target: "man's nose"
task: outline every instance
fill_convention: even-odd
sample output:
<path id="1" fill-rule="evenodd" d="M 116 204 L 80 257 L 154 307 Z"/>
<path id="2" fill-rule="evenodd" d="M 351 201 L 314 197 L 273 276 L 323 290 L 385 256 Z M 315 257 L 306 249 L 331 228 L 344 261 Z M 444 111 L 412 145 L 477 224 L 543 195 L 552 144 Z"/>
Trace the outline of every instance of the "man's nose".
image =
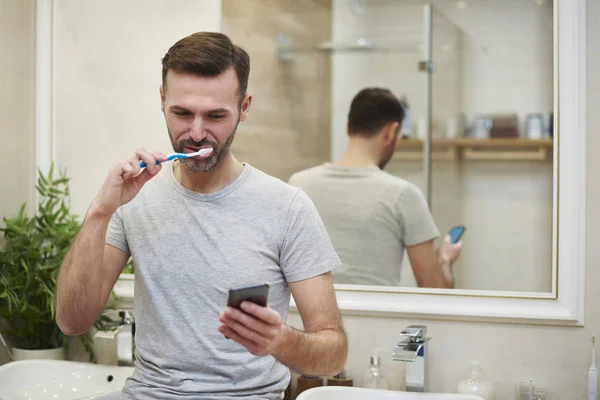
<path id="1" fill-rule="evenodd" d="M 190 138 L 196 142 L 200 142 L 202 140 L 207 136 L 205 131 L 204 129 L 204 125 L 202 119 L 203 118 L 195 118 L 192 124 L 190 131 Z"/>

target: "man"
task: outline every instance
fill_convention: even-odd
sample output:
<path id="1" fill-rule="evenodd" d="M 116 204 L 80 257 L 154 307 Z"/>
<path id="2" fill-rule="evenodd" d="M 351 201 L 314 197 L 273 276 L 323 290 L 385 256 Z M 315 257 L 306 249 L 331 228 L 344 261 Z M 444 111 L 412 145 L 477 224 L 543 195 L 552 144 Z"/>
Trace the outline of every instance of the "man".
<path id="1" fill-rule="evenodd" d="M 222 34 L 203 32 L 188 36 L 171 47 L 162 61 L 161 107 L 175 152 L 190 153 L 202 148 L 212 148 L 212 154 L 156 165 L 156 161 L 166 161 L 166 155 L 140 148 L 114 165 L 86 213 L 84 223 L 61 267 L 57 283 L 57 323 L 66 335 L 78 335 L 88 330 L 98 316 L 130 255 L 135 259 L 136 370 L 123 388 L 123 399 L 241 399 L 281 399 L 290 379 L 289 368 L 305 374 L 324 375 L 339 373 L 347 357 L 347 343 L 336 302 L 330 271 L 340 263 L 314 206 L 304 192 L 236 160 L 230 149 L 238 124 L 247 118 L 252 98 L 247 89 L 250 65 L 248 54 Z M 271 283 L 268 307 L 242 302 L 242 310 L 225 307 L 229 288 L 265 282 Z M 285 324 L 291 293 L 294 297 L 306 331 L 295 330 Z M 140 170 L 140 159 L 148 167 Z"/>
<path id="2" fill-rule="evenodd" d="M 400 130 L 405 114 L 401 103 L 389 90 L 380 88 L 367 88 L 360 91 L 352 101 L 348 117 L 349 146 L 338 162 L 325 164 L 296 173 L 290 178 L 289 183 L 302 189 L 311 197 L 321 216 L 343 265 L 333 273 L 334 282 L 339 283 L 388 286 L 400 284 L 401 268 L 405 248 L 409 257 L 418 285 L 422 287 L 451 288 L 454 284 L 451 267 L 460 254 L 462 243 L 450 244 L 447 235 L 437 252 L 433 244 L 439 233 L 423 195 L 416 186 L 407 181 L 387 173 L 383 169 L 395 152 L 400 139 Z"/>

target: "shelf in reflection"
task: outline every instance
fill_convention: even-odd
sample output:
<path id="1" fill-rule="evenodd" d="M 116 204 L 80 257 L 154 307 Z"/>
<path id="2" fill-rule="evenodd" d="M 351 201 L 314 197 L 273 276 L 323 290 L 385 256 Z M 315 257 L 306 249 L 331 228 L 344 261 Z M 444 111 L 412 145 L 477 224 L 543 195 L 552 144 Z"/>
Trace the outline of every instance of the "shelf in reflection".
<path id="1" fill-rule="evenodd" d="M 492 138 L 488 139 L 458 138 L 454 139 L 444 138 L 432 138 L 432 160 L 442 160 L 451 161 L 458 160 L 475 161 L 479 160 L 486 161 L 543 161 L 552 156 L 553 138 L 539 139 L 513 138 Z M 393 160 L 416 161 L 423 159 L 423 140 L 410 138 L 401 140 Z"/>

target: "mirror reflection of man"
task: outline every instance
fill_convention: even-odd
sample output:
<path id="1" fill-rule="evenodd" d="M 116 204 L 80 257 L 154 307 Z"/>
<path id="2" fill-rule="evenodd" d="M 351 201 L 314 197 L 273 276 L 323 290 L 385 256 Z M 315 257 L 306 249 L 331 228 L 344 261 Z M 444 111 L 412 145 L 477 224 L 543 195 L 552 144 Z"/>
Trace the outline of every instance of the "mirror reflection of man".
<path id="1" fill-rule="evenodd" d="M 296 173 L 290 178 L 289 183 L 303 189 L 313 201 L 323 220 L 334 246 L 344 265 L 333 272 L 334 283 L 390 286 L 400 284 L 403 255 L 406 248 L 418 286 L 423 287 L 452 288 L 454 284 L 452 265 L 459 257 L 462 247 L 462 241 L 451 245 L 449 235 L 445 236 L 437 251 L 434 242 L 440 235 L 423 195 L 414 184 L 383 171 L 395 152 L 401 139 L 400 132 L 405 113 L 400 101 L 386 88 L 364 88 L 354 98 L 349 109 L 347 130 L 349 137 L 349 144 L 343 156 L 335 163 L 327 163 Z"/>

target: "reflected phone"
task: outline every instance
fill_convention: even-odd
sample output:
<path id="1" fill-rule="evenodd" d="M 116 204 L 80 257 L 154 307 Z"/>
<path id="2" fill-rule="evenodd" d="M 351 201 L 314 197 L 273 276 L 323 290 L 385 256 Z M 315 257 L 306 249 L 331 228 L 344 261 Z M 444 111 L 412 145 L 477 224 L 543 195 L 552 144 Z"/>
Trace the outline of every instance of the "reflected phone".
<path id="1" fill-rule="evenodd" d="M 450 236 L 450 243 L 453 244 L 457 243 L 461 238 L 465 232 L 466 228 L 466 227 L 461 225 L 459 226 L 455 226 L 450 229 L 448 233 Z"/>
<path id="2" fill-rule="evenodd" d="M 264 307 L 266 307 L 268 302 L 268 295 L 270 287 L 269 282 L 264 282 L 264 283 L 240 287 L 229 289 L 229 293 L 227 303 L 228 306 L 234 307 L 240 309 L 240 306 L 243 301 L 249 301 Z"/>

